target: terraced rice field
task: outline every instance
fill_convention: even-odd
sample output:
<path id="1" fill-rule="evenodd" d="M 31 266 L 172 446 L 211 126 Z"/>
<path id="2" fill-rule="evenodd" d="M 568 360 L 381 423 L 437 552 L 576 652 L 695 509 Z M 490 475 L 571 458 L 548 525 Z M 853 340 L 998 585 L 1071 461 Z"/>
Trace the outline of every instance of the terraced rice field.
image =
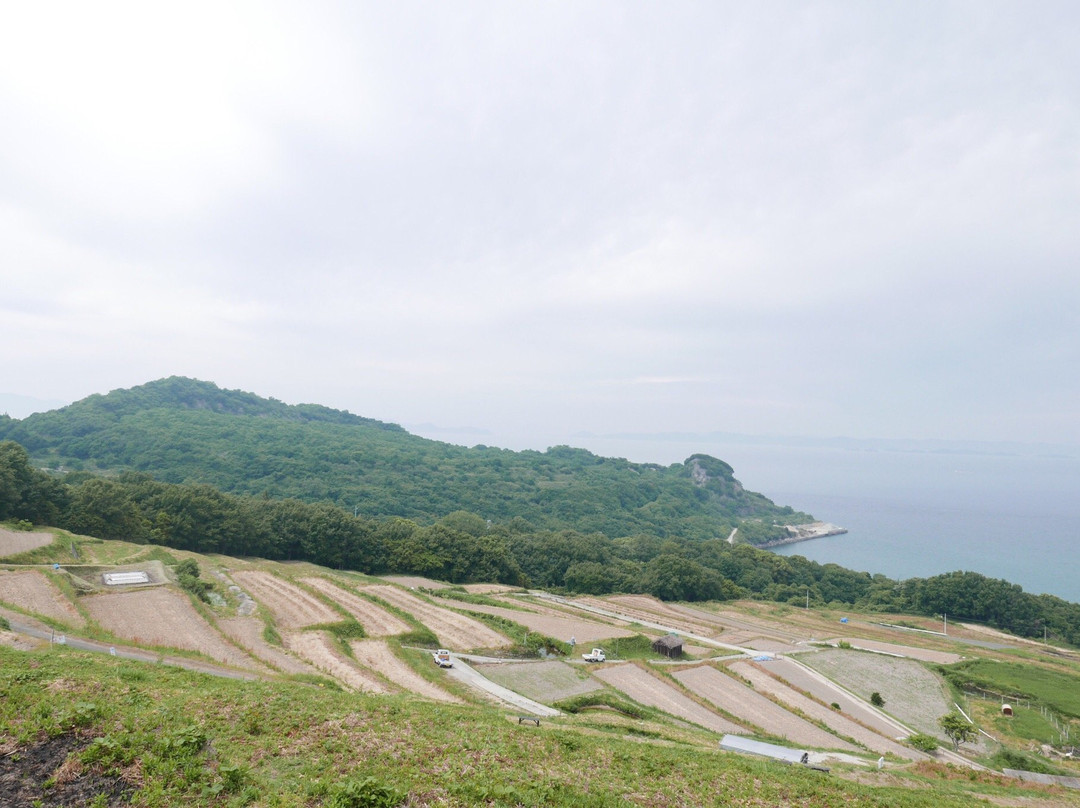
<path id="1" fill-rule="evenodd" d="M 674 677 L 693 692 L 749 724 L 762 729 L 769 734 L 786 739 L 795 744 L 818 748 L 857 751 L 856 747 L 795 715 L 743 683 L 711 666 L 704 665 L 675 672 Z"/>
<path id="2" fill-rule="evenodd" d="M 218 628 L 235 643 L 263 662 L 284 673 L 291 674 L 316 674 L 316 670 L 306 663 L 276 646 L 269 644 L 263 637 L 264 622 L 254 617 L 238 617 L 217 620 Z"/>
<path id="3" fill-rule="evenodd" d="M 72 626 L 82 627 L 86 621 L 72 603 L 46 575 L 36 570 L 25 570 L 14 572 L 0 572 L 0 600 L 15 605 L 39 615 L 57 620 Z"/>
<path id="4" fill-rule="evenodd" d="M 805 655 L 802 660 L 805 664 L 828 677 L 862 698 L 869 700 L 871 692 L 879 692 L 885 700 L 884 710 L 918 731 L 945 739 L 937 720 L 953 708 L 945 687 L 939 677 L 914 659 L 905 659 L 849 650 L 834 650 Z"/>
<path id="5" fill-rule="evenodd" d="M 36 549 L 50 544 L 55 540 L 53 534 L 49 533 L 22 531 L 17 531 L 6 528 L 0 526 L 0 557 L 10 556 Z"/>
<path id="6" fill-rule="evenodd" d="M 267 673 L 266 667 L 228 642 L 199 615 L 185 595 L 165 587 L 90 596 L 80 600 L 88 612 L 102 627 L 117 636 L 137 644 L 177 648 L 200 652 L 224 665 Z"/>
<path id="7" fill-rule="evenodd" d="M 391 692 L 391 688 L 379 677 L 369 670 L 362 668 L 346 656 L 339 648 L 336 641 L 327 631 L 294 631 L 282 633 L 284 644 L 289 650 L 308 661 L 317 669 L 344 684 L 347 688 L 367 693 L 384 694 Z"/>
<path id="8" fill-rule="evenodd" d="M 270 612 L 279 628 L 286 629 L 296 629 L 318 624 L 338 622 L 343 619 L 341 614 L 299 587 L 260 569 L 231 572 L 232 579 Z"/>
<path id="9" fill-rule="evenodd" d="M 634 636 L 635 632 L 625 629 L 585 619 L 566 616 L 555 616 L 506 608 L 460 602 L 454 602 L 454 608 L 502 617 L 524 626 L 528 629 L 565 642 L 573 638 L 580 644 L 591 644 L 601 640 Z"/>
<path id="10" fill-rule="evenodd" d="M 376 604 L 324 578 L 318 577 L 306 577 L 300 581 L 318 591 L 345 609 L 362 625 L 368 637 L 382 637 L 398 635 L 408 632 L 411 628 L 408 624 Z"/>
<path id="11" fill-rule="evenodd" d="M 602 689 L 602 685 L 590 678 L 582 678 L 575 667 L 561 661 L 555 661 L 481 664 L 475 666 L 478 672 L 500 685 L 541 703 L 550 704 L 563 699 Z"/>
<path id="12" fill-rule="evenodd" d="M 940 664 L 950 664 L 961 661 L 963 657 L 958 654 L 941 651 L 860 638 L 846 637 L 827 641 L 834 644 L 844 641 L 850 644 L 853 648 L 881 652 L 885 654 L 893 654 L 918 660 Z"/>
<path id="13" fill-rule="evenodd" d="M 745 729 L 718 715 L 695 701 L 672 685 L 631 663 L 615 664 L 592 669 L 593 675 L 641 704 L 659 709 L 672 715 L 718 733 L 744 733 Z"/>
<path id="14" fill-rule="evenodd" d="M 806 696 L 766 672 L 766 668 L 771 668 L 775 661 L 762 666 L 748 661 L 728 663 L 731 670 L 750 681 L 757 691 L 773 696 L 786 705 L 799 711 L 813 720 L 819 721 L 844 738 L 850 738 L 877 754 L 893 754 L 903 759 L 911 760 L 925 758 L 922 754 L 898 743 L 890 737 L 885 737 L 842 714 Z"/>
<path id="15" fill-rule="evenodd" d="M 510 639 L 477 621 L 435 605 L 395 586 L 387 585 L 366 586 L 362 591 L 370 593 L 409 613 L 434 633 L 444 647 L 457 651 L 476 649 L 494 649 L 508 647 L 513 644 Z"/>
<path id="16" fill-rule="evenodd" d="M 350 645 L 355 658 L 360 664 L 381 674 L 395 684 L 403 689 L 431 699 L 451 703 L 462 703 L 462 700 L 424 678 L 405 662 L 395 655 L 385 641 L 375 639 L 353 640 Z"/>

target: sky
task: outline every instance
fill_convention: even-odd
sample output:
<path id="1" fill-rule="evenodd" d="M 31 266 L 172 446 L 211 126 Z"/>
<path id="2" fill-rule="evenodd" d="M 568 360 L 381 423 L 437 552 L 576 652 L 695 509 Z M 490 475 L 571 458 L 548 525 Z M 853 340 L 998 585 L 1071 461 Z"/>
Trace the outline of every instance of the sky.
<path id="1" fill-rule="evenodd" d="M 446 430 L 515 449 L 581 434 L 726 433 L 831 437 L 1080 443 L 1080 6 L 1071 2 L 544 2 L 64 3 L 7 3 L 0 28 L 0 408 L 16 415 L 179 374 L 296 403 L 315 402 L 437 434 Z"/>

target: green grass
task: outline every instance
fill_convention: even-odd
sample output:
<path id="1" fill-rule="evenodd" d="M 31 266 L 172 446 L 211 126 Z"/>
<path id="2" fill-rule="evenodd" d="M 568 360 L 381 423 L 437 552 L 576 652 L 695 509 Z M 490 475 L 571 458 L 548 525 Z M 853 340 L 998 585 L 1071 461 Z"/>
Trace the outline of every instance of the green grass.
<path id="1" fill-rule="evenodd" d="M 948 666 L 939 666 L 939 670 L 952 682 L 961 687 L 968 683 L 1007 697 L 1022 696 L 1043 704 L 1064 715 L 1080 719 L 1080 673 L 1070 673 L 1034 665 L 979 659 Z"/>
<path id="2" fill-rule="evenodd" d="M 971 804 L 970 793 L 979 783 L 943 784 L 934 790 L 860 785 L 812 771 L 718 751 L 715 736 L 703 732 L 688 734 L 688 744 L 652 743 L 648 727 L 633 740 L 590 724 L 590 713 L 544 721 L 543 728 L 525 727 L 507 719 L 507 711 L 483 706 L 437 704 L 406 696 L 382 697 L 343 692 L 292 682 L 237 682 L 177 669 L 57 648 L 39 652 L 19 652 L 0 647 L 0 744 L 12 747 L 17 757 L 45 739 L 64 735 L 79 738 L 78 757 L 85 771 L 139 774 L 141 780 L 132 804 L 146 808 L 175 805 L 237 806 L 255 804 L 277 808 L 392 804 L 398 797 L 415 806 L 729 806 L 875 806 L 882 808 L 960 808 Z"/>
<path id="3" fill-rule="evenodd" d="M 994 728 L 997 733 L 1027 740 L 1033 740 L 1043 743 L 1054 744 L 1059 741 L 1059 733 L 1053 726 L 1038 710 L 1014 706 L 1014 714 L 1011 718 L 1001 715 L 993 719 Z"/>

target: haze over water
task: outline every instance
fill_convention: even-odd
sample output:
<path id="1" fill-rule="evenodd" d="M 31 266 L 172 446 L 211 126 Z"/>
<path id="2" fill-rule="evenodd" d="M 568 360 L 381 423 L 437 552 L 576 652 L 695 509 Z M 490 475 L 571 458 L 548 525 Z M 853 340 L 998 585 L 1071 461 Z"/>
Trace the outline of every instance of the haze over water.
<path id="1" fill-rule="evenodd" d="M 604 456 L 626 457 L 636 462 L 676 463 L 695 453 L 707 453 L 728 462 L 744 487 L 849 530 L 847 534 L 775 548 L 777 552 L 896 578 L 926 577 L 957 570 L 973 571 L 1021 585 L 1027 592 L 1051 594 L 1080 603 L 1080 448 L 1060 446 L 764 438 L 730 435 L 704 436 L 563 436 L 542 444 L 509 436 L 429 434 L 437 439 L 466 444 L 486 443 L 514 448 L 541 448 L 559 443 L 582 447 Z"/>

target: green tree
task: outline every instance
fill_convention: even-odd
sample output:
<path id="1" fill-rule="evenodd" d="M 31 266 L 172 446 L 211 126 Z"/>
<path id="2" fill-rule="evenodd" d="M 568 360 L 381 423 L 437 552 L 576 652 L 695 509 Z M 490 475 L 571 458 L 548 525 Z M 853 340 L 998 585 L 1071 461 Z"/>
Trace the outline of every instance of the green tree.
<path id="1" fill-rule="evenodd" d="M 976 736 L 976 728 L 957 712 L 952 712 L 942 716 L 939 722 L 943 732 L 953 742 L 954 750 L 958 750 L 960 744 L 968 742 Z"/>
<path id="2" fill-rule="evenodd" d="M 870 697 L 870 701 L 873 706 L 880 708 L 885 705 L 885 700 L 878 691 L 874 691 Z"/>

